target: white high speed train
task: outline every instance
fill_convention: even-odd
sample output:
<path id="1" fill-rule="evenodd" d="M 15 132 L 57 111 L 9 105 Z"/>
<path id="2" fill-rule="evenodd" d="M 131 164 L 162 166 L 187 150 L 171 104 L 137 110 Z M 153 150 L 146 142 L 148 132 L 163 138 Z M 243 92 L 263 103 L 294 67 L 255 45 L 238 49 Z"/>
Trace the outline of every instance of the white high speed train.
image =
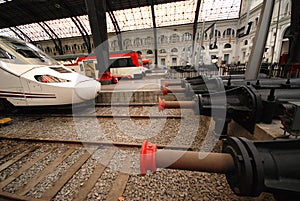
<path id="1" fill-rule="evenodd" d="M 0 35 L 0 102 L 8 102 L 15 106 L 43 106 L 66 105 L 78 104 L 95 98 L 100 91 L 101 86 L 99 82 L 95 80 L 72 71 L 48 56 L 43 52 L 32 44 L 19 40 Z"/>

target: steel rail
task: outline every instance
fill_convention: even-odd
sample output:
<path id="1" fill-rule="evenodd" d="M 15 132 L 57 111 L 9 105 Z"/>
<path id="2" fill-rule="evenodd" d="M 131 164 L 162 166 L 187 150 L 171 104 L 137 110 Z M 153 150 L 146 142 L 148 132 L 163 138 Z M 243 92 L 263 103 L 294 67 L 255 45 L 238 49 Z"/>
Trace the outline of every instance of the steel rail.
<path id="1" fill-rule="evenodd" d="M 21 114 L 17 115 L 15 114 L 12 116 L 19 117 L 33 117 L 37 118 L 38 117 L 43 118 L 52 117 L 73 118 L 100 118 L 98 119 L 105 118 L 109 118 L 113 119 L 116 118 L 120 119 L 124 118 L 133 119 L 184 119 L 184 116 L 178 115 L 151 115 L 153 116 L 145 115 L 90 115 L 72 114 Z"/>
<path id="2" fill-rule="evenodd" d="M 30 138 L 14 137 L 0 136 L 0 141 L 5 140 L 10 141 L 8 140 L 23 142 L 43 143 L 56 144 L 64 144 L 79 145 L 98 146 L 112 146 L 123 147 L 136 148 L 140 148 L 142 145 L 142 143 L 138 143 L 120 142 L 98 141 L 75 140 L 63 140 L 36 138 Z M 191 150 L 191 148 L 186 146 L 176 146 L 172 145 L 158 144 L 157 147 L 161 149 L 181 150 Z"/>

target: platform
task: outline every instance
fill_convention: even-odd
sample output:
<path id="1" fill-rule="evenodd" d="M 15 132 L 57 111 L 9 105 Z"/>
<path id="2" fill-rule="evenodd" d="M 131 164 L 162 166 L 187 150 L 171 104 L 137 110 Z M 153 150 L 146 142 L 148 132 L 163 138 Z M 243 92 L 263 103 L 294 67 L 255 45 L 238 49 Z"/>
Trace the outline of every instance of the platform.
<path id="1" fill-rule="evenodd" d="M 95 101 L 99 104 L 120 104 L 133 103 L 138 104 L 136 103 L 143 104 L 157 104 L 159 96 L 167 100 L 175 100 L 179 97 L 184 98 L 183 94 L 181 95 L 176 95 L 176 97 L 172 94 L 166 95 L 168 96 L 163 96 L 161 89 L 161 79 L 144 79 L 140 80 L 120 80 L 118 84 L 102 85 L 101 88 L 101 92 Z"/>

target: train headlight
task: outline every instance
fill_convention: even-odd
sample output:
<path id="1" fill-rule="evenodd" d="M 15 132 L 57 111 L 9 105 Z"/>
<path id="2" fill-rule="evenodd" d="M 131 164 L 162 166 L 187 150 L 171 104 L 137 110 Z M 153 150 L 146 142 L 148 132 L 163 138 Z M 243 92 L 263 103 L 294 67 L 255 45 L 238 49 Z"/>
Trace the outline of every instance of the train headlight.
<path id="1" fill-rule="evenodd" d="M 59 83 L 66 82 L 70 82 L 70 80 L 66 80 L 66 79 L 59 78 L 49 75 L 36 75 L 34 76 L 37 81 L 44 83 Z"/>

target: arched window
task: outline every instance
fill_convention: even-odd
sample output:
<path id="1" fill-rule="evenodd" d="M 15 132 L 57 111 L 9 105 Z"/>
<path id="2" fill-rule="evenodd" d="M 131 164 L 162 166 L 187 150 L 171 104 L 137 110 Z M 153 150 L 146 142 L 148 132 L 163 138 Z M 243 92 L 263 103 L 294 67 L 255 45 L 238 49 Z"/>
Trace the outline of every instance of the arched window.
<path id="1" fill-rule="evenodd" d="M 70 50 L 71 49 L 69 45 L 66 45 L 64 46 L 66 51 Z"/>
<path id="2" fill-rule="evenodd" d="M 118 47 L 118 41 L 117 40 L 113 40 L 111 43 L 111 48 L 114 49 Z"/>
<path id="3" fill-rule="evenodd" d="M 192 34 L 188 32 L 187 32 L 183 34 L 183 41 L 188 41 L 192 40 Z"/>
<path id="4" fill-rule="evenodd" d="M 206 32 L 204 35 L 204 40 L 208 40 L 208 34 Z"/>
<path id="5" fill-rule="evenodd" d="M 161 49 L 160 48 L 159 53 L 166 53 L 166 50 L 165 49 Z"/>
<path id="6" fill-rule="evenodd" d="M 132 47 L 132 43 L 130 39 L 125 39 L 123 43 L 126 50 L 127 49 L 131 47 Z"/>
<path id="7" fill-rule="evenodd" d="M 134 46 L 139 47 L 142 45 L 142 40 L 140 38 L 136 38 L 134 41 Z"/>
<path id="8" fill-rule="evenodd" d="M 224 45 L 224 49 L 228 49 L 231 48 L 231 44 L 228 43 Z"/>
<path id="9" fill-rule="evenodd" d="M 172 34 L 170 37 L 170 41 L 171 43 L 175 43 L 179 42 L 180 38 L 179 35 L 176 34 Z"/>
<path id="10" fill-rule="evenodd" d="M 223 33 L 223 38 L 230 37 L 230 36 L 233 37 L 235 33 L 235 31 L 233 29 L 229 28 L 227 28 Z"/>
<path id="11" fill-rule="evenodd" d="M 153 54 L 153 51 L 151 50 L 147 50 L 147 54 Z"/>
<path id="12" fill-rule="evenodd" d="M 84 42 L 81 46 L 81 49 L 84 49 L 82 50 L 87 49 L 86 44 Z"/>
<path id="13" fill-rule="evenodd" d="M 73 50 L 77 50 L 77 46 L 78 48 L 77 44 L 73 44 L 72 48 Z"/>
<path id="14" fill-rule="evenodd" d="M 160 35 L 162 36 L 159 36 L 158 41 L 160 44 L 164 44 L 168 43 L 168 37 L 164 35 Z"/>
<path id="15" fill-rule="evenodd" d="M 56 45 L 53 49 L 53 51 L 59 51 L 59 47 L 57 46 Z"/>
<path id="16" fill-rule="evenodd" d="M 221 36 L 221 32 L 217 30 L 215 30 L 213 36 L 211 32 L 210 34 L 210 38 L 214 38 L 215 37 L 220 38 Z"/>
<path id="17" fill-rule="evenodd" d="M 218 46 L 214 43 L 213 43 L 209 45 L 209 49 L 211 50 L 216 49 L 218 49 Z"/>
<path id="18" fill-rule="evenodd" d="M 145 40 L 145 44 L 148 45 L 152 45 L 154 40 L 152 37 L 148 36 Z"/>
<path id="19" fill-rule="evenodd" d="M 196 40 L 199 41 L 203 38 L 201 38 L 202 36 L 201 35 L 203 34 L 199 32 L 196 37 Z"/>
<path id="20" fill-rule="evenodd" d="M 46 52 L 49 53 L 51 52 L 51 49 L 48 45 L 46 48 Z"/>
<path id="21" fill-rule="evenodd" d="M 244 43 L 245 46 L 248 45 L 248 40 L 245 40 Z"/>
<path id="22" fill-rule="evenodd" d="M 255 24 L 257 27 L 259 19 L 257 16 L 255 19 Z"/>
<path id="23" fill-rule="evenodd" d="M 174 48 L 172 49 L 171 50 L 172 53 L 177 53 L 178 51 L 178 49 L 176 48 Z"/>

